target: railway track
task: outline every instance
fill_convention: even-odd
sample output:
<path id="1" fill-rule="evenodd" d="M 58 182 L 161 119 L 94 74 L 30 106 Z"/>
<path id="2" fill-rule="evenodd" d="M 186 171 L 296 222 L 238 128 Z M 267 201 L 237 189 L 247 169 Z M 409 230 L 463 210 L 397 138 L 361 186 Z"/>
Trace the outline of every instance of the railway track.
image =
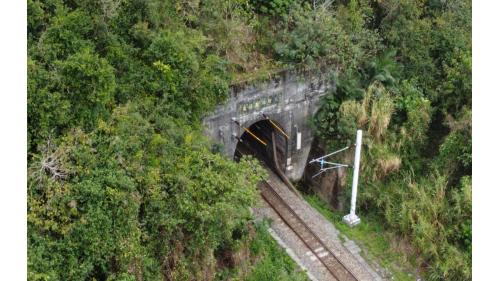
<path id="1" fill-rule="evenodd" d="M 331 251 L 287 203 L 274 189 L 265 179 L 259 185 L 261 191 L 261 195 L 264 199 L 283 221 L 297 236 L 305 245 L 310 251 L 312 255 L 323 264 L 330 274 L 338 281 L 359 281 L 356 277 Z M 295 189 L 281 170 L 277 158 L 276 145 L 274 132 L 272 132 L 270 142 L 272 146 L 271 159 L 265 157 L 248 144 L 242 141 L 243 146 L 237 146 L 236 151 L 238 158 L 246 154 L 250 154 L 256 157 L 266 166 L 275 168 L 274 171 L 278 176 L 288 187 L 292 191 L 300 197 L 299 193 Z"/>
<path id="2" fill-rule="evenodd" d="M 322 263 L 335 279 L 339 281 L 358 281 L 354 274 L 338 259 L 335 256 L 323 242 L 284 200 L 267 181 L 262 181 L 260 185 L 261 195 L 264 199 L 278 215 L 283 221 L 299 238 L 316 258 Z"/>

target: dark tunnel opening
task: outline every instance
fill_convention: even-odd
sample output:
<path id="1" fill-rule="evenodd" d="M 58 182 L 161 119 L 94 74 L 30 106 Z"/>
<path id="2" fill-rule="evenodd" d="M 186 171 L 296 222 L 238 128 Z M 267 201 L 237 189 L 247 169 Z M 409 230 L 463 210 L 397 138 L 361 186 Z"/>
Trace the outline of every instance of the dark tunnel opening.
<path id="1" fill-rule="evenodd" d="M 275 169 L 277 167 L 284 173 L 286 169 L 286 159 L 289 157 L 287 149 L 288 143 L 287 136 L 283 134 L 284 130 L 280 127 L 274 127 L 278 126 L 277 122 L 268 119 L 264 119 L 253 124 L 246 130 L 240 138 L 235 151 L 234 158 L 235 161 L 239 161 L 243 155 L 251 155 L 258 159 L 270 168 Z M 273 138 L 276 146 L 276 165 L 274 161 Z"/>

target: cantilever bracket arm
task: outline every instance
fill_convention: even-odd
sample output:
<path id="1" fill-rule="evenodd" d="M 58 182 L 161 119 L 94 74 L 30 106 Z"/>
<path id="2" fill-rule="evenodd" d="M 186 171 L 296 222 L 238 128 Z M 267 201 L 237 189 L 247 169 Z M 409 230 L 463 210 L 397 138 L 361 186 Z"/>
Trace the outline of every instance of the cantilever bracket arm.
<path id="1" fill-rule="evenodd" d="M 328 170 L 341 168 L 346 167 L 351 167 L 351 166 L 344 164 L 338 164 L 340 165 L 336 165 L 331 167 L 323 168 L 321 168 L 319 172 L 312 176 L 312 178 L 314 178 L 319 175 L 327 171 Z"/>
<path id="2" fill-rule="evenodd" d="M 318 158 L 316 158 L 310 161 L 309 164 L 316 162 L 320 162 L 322 160 L 335 154 L 339 153 L 348 149 L 352 147 L 350 146 L 346 146 L 348 147 L 345 147 L 341 149 L 336 151 L 323 156 Z"/>

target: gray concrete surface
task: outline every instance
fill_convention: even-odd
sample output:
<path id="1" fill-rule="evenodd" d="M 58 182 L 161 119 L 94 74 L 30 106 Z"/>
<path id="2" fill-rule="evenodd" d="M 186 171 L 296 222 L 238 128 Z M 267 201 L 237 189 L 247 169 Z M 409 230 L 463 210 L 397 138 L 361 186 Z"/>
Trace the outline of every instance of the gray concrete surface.
<path id="1" fill-rule="evenodd" d="M 264 119 L 262 112 L 281 127 L 288 134 L 286 173 L 290 179 L 297 180 L 301 178 L 303 173 L 313 138 L 312 130 L 308 126 L 308 120 L 318 110 L 320 103 L 320 98 L 326 94 L 327 90 L 335 86 L 327 82 L 328 78 L 320 73 L 297 74 L 291 71 L 284 71 L 268 81 L 259 83 L 233 86 L 228 100 L 225 104 L 218 107 L 211 114 L 204 118 L 203 122 L 206 134 L 216 142 L 222 144 L 224 153 L 232 158 L 236 149 L 237 141 L 236 137 L 241 137 L 245 131 L 233 121 L 238 121 L 241 125 L 248 128 L 253 124 Z"/>

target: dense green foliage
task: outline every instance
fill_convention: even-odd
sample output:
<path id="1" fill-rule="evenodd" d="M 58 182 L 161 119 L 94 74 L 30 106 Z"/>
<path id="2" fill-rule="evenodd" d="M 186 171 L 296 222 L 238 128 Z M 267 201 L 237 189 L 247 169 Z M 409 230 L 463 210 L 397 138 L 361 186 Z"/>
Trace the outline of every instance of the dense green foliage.
<path id="1" fill-rule="evenodd" d="M 362 219 L 362 223 L 354 227 L 350 227 L 341 220 L 345 213 L 335 212 L 329 204 L 314 194 L 303 194 L 304 199 L 334 225 L 340 231 L 342 240 L 343 235 L 354 241 L 362 250 L 362 255 L 367 257 L 368 261 L 375 261 L 381 268 L 379 274 L 388 279 L 402 281 L 415 281 L 420 275 L 418 269 L 419 256 L 413 251 L 409 251 L 408 242 L 395 234 L 387 231 L 380 219 L 376 214 L 363 214 Z"/>
<path id="2" fill-rule="evenodd" d="M 233 231 L 239 231 L 246 226 L 250 217 L 248 206 L 254 202 L 256 190 L 247 186 L 254 186 L 260 178 L 254 175 L 252 162 L 243 162 L 238 165 L 210 152 L 208 147 L 190 127 L 168 116 L 163 116 L 157 112 L 148 112 L 153 105 L 145 102 L 144 106 L 126 105 L 115 108 L 108 122 L 100 121 L 96 129 L 87 134 L 78 128 L 62 138 L 57 148 L 48 144 L 30 165 L 29 203 L 30 279 L 44 279 L 83 280 L 91 277 L 121 279 L 132 276 L 159 280 L 161 272 L 173 279 L 189 279 L 197 274 L 197 269 L 187 265 L 197 261 L 210 261 L 210 252 L 226 240 L 232 240 Z"/>
<path id="3" fill-rule="evenodd" d="M 288 280 L 292 281 L 309 280 L 305 273 L 301 271 L 297 271 L 298 267 L 295 263 L 278 244 L 267 231 L 267 223 L 261 222 L 256 227 L 256 233 L 257 237 L 251 242 L 250 249 L 253 255 L 262 256 L 261 260 L 259 260 L 246 280 L 251 281 L 270 280 L 268 281 Z"/>
<path id="4" fill-rule="evenodd" d="M 326 98 L 314 121 L 318 135 L 329 149 L 337 148 L 353 141 L 356 128 L 364 129 L 364 150 L 362 160 L 361 190 L 359 201 L 362 211 L 382 218 L 386 226 L 406 237 L 421 254 L 424 261 L 421 265 L 429 280 L 471 280 L 472 200 L 471 174 L 472 169 L 471 86 L 471 1 L 380 1 L 375 5 L 367 1 L 357 1 L 359 5 L 354 10 L 348 9 L 349 20 L 362 23 L 364 29 L 377 31 L 384 47 L 366 62 L 358 65 L 353 72 L 337 72 L 337 89 Z M 356 1 L 350 1 L 348 7 L 353 7 Z M 345 155 L 345 160 L 351 159 L 352 155 Z"/>
<path id="5" fill-rule="evenodd" d="M 160 1 L 124 1 L 120 3 L 93 1 L 30 1 L 28 5 L 28 31 L 29 35 L 28 74 L 29 161 L 28 178 L 28 260 L 29 280 L 197 280 L 206 275 L 214 275 L 218 248 L 239 239 L 237 233 L 245 231 L 251 219 L 249 209 L 256 201 L 256 185 L 262 173 L 251 159 L 237 164 L 211 150 L 211 144 L 200 134 L 200 117 L 226 98 L 229 81 L 225 60 L 207 48 L 208 38 L 199 31 L 185 26 L 180 17 L 169 18 L 175 11 L 174 6 Z"/>
<path id="6" fill-rule="evenodd" d="M 422 265 L 431 280 L 471 280 L 471 1 L 385 0 L 381 1 L 227 0 L 128 0 L 116 1 L 28 0 L 28 271 L 30 280 L 194 280 L 215 277 L 217 253 L 240 240 L 251 219 L 248 209 L 256 200 L 255 184 L 262 173 L 250 159 L 236 164 L 212 151 L 210 143 L 202 137 L 200 122 L 203 115 L 225 100 L 230 83 L 250 78 L 263 77 L 283 67 L 306 68 L 320 67 L 332 73 L 337 85 L 313 120 L 317 135 L 327 148 L 337 147 L 352 139 L 357 126 L 366 131 L 360 204 L 364 211 L 380 218 L 386 226 L 412 241 L 423 257 Z M 270 264 L 282 258 L 272 255 L 254 275 L 258 279 L 269 274 L 278 279 L 291 278 Z"/>

